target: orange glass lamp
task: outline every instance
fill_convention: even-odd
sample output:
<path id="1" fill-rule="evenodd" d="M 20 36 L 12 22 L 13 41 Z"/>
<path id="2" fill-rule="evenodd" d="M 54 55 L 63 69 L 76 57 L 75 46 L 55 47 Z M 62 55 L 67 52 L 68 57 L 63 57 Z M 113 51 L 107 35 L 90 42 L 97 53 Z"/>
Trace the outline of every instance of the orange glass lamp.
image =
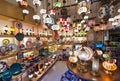
<path id="1" fill-rule="evenodd" d="M 113 62 L 105 61 L 102 63 L 102 65 L 105 69 L 107 71 L 104 71 L 108 74 L 113 74 L 111 73 L 117 69 L 117 65 Z"/>
<path id="2" fill-rule="evenodd" d="M 13 26 L 11 26 L 10 29 L 11 35 L 14 35 L 14 33 L 13 33 L 15 30 Z"/>

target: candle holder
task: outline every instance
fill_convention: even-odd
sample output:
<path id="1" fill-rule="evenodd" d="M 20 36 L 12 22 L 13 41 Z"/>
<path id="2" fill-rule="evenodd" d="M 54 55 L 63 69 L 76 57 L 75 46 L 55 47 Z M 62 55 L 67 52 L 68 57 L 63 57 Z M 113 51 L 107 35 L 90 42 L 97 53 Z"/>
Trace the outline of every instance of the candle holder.
<path id="1" fill-rule="evenodd" d="M 99 76 L 99 71 L 98 73 L 99 67 L 99 59 L 93 58 L 92 63 L 92 68 L 91 75 L 96 76 L 96 77 Z"/>

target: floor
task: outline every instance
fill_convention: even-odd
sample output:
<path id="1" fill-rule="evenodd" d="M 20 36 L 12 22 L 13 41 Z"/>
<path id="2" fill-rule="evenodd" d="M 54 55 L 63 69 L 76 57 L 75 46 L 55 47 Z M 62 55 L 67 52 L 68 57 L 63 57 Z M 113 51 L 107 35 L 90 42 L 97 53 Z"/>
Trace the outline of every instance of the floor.
<path id="1" fill-rule="evenodd" d="M 44 79 L 38 81 L 60 81 L 62 74 L 64 74 L 68 69 L 66 65 L 66 62 L 64 61 L 57 61 L 55 64 L 48 72 L 43 78 Z"/>

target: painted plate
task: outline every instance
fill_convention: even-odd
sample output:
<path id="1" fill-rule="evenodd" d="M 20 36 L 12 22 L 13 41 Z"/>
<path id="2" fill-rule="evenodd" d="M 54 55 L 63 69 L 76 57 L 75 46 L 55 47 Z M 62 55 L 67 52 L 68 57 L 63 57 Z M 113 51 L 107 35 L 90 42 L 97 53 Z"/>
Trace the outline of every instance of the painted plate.
<path id="1" fill-rule="evenodd" d="M 24 26 L 23 25 L 21 22 L 17 22 L 16 25 L 17 28 L 20 29 Z"/>
<path id="2" fill-rule="evenodd" d="M 26 44 L 27 49 L 28 48 L 32 48 L 33 46 L 32 42 L 31 41 L 27 41 Z"/>
<path id="3" fill-rule="evenodd" d="M 17 51 L 18 48 L 16 44 L 9 44 L 8 46 L 9 50 L 14 52 Z"/>
<path id="4" fill-rule="evenodd" d="M 3 42 L 3 44 L 7 44 L 6 45 L 10 43 L 11 42 L 7 39 L 4 39 Z"/>
<path id="5" fill-rule="evenodd" d="M 0 54 L 3 55 L 7 54 L 8 50 L 9 50 L 7 46 L 1 46 L 0 49 Z"/>

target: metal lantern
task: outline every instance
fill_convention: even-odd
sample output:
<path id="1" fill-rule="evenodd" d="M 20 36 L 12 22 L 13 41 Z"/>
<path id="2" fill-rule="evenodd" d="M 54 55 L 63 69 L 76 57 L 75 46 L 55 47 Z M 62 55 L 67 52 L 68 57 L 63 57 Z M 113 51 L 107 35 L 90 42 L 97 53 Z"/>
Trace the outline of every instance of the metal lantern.
<path id="1" fill-rule="evenodd" d="M 93 58 L 92 63 L 92 71 L 97 72 L 98 72 L 99 68 L 99 59 Z"/>
<path id="2" fill-rule="evenodd" d="M 102 66 L 107 70 L 105 72 L 108 74 L 112 74 L 112 71 L 115 71 L 117 69 L 117 65 L 115 63 L 107 61 L 104 61 L 102 64 Z"/>
<path id="3" fill-rule="evenodd" d="M 49 13 L 51 15 L 55 15 L 56 14 L 56 10 L 50 10 Z"/>
<path id="4" fill-rule="evenodd" d="M 78 52 L 79 50 L 79 55 L 78 56 L 80 60 L 87 61 L 91 59 L 94 53 L 93 54 L 93 50 L 89 47 L 83 47 L 79 48 Z"/>
<path id="5" fill-rule="evenodd" d="M 46 10 L 45 9 L 41 9 L 40 12 L 40 14 L 46 14 Z"/>
<path id="6" fill-rule="evenodd" d="M 41 1 L 39 0 L 33 0 L 33 5 L 35 5 L 37 7 L 41 5 Z"/>

